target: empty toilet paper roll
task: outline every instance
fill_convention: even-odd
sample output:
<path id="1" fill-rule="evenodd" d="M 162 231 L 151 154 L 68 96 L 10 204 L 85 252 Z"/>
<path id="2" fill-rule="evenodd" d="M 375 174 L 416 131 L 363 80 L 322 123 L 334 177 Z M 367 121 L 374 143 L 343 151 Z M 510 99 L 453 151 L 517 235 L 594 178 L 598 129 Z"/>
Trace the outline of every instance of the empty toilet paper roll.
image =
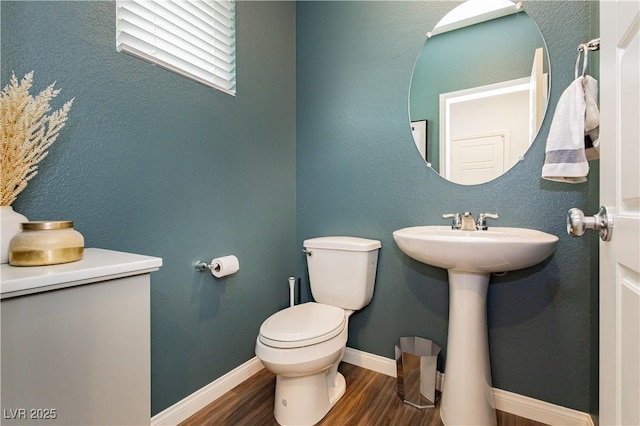
<path id="1" fill-rule="evenodd" d="M 239 262 L 236 256 L 232 255 L 222 257 L 218 258 L 214 258 L 211 263 L 211 271 L 212 275 L 218 278 L 224 277 L 236 273 L 239 269 Z"/>

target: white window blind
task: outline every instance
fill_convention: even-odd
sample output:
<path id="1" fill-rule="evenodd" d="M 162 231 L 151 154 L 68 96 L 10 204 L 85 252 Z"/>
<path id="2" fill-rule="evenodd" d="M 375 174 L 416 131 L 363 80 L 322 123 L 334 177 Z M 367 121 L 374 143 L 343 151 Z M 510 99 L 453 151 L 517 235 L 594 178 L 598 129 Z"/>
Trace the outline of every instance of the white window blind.
<path id="1" fill-rule="evenodd" d="M 236 91 L 235 50 L 235 0 L 117 0 L 116 50 L 158 65 L 234 96 Z"/>

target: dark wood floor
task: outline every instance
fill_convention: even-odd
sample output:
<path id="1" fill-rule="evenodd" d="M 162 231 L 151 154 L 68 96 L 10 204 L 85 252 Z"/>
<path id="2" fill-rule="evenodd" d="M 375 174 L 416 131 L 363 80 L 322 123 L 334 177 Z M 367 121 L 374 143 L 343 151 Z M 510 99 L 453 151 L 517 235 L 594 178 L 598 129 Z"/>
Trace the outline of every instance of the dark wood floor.
<path id="1" fill-rule="evenodd" d="M 347 391 L 343 397 L 319 424 L 323 426 L 349 425 L 374 426 L 383 425 L 396 426 L 442 426 L 438 408 L 419 410 L 403 403 L 396 394 L 396 379 L 392 377 L 348 364 L 343 362 L 339 367 L 347 382 Z M 220 426 L 277 426 L 273 413 L 275 375 L 264 369 L 247 380 L 179 425 L 182 426 L 211 425 Z M 498 411 L 498 426 L 542 426 L 544 424 Z"/>

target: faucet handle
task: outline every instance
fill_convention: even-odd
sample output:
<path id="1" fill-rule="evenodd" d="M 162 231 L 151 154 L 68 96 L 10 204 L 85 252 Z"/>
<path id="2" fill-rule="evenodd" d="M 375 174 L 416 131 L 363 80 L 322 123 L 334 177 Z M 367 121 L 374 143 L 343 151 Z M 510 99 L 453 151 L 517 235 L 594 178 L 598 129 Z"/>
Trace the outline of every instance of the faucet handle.
<path id="1" fill-rule="evenodd" d="M 488 228 L 486 221 L 487 218 L 492 219 L 498 219 L 499 215 L 498 214 L 486 213 L 480 213 L 477 219 L 476 226 L 478 230 L 487 230 Z"/>
<path id="2" fill-rule="evenodd" d="M 451 218 L 453 219 L 451 227 L 453 229 L 460 229 L 461 227 L 461 218 L 459 213 L 450 213 L 446 214 L 442 214 L 442 218 L 445 219 Z"/>

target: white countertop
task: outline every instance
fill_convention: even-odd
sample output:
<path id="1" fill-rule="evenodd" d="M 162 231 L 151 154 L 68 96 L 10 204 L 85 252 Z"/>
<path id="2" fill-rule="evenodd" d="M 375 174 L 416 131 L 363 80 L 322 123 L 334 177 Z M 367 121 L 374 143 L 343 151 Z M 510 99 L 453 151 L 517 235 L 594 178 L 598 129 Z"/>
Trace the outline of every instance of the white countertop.
<path id="1" fill-rule="evenodd" d="M 117 278 L 148 273 L 158 270 L 162 264 L 162 258 L 94 248 L 88 248 L 84 250 L 83 258 L 79 261 L 56 265 L 29 267 L 18 267 L 7 264 L 2 264 L 0 270 L 0 291 L 2 299 L 17 296 L 85 284 Z"/>

